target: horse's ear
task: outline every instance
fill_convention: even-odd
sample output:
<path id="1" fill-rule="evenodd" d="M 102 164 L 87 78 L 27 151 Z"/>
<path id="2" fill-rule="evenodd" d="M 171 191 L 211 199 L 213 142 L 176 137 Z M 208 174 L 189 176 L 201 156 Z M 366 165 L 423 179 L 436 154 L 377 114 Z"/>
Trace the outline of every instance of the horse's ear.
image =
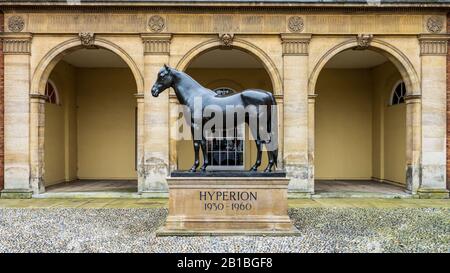
<path id="1" fill-rule="evenodd" d="M 165 64 L 164 63 L 164 67 L 166 71 L 170 71 L 170 68 Z"/>

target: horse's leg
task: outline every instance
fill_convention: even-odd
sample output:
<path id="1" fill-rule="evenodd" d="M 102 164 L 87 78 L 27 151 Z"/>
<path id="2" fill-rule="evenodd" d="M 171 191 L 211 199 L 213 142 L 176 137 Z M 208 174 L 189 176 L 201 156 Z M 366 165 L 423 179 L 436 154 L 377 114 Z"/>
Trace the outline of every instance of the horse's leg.
<path id="1" fill-rule="evenodd" d="M 195 156 L 194 163 L 190 170 L 190 172 L 195 172 L 199 165 L 199 151 L 201 143 L 201 141 L 197 140 L 193 140 L 194 152 Z"/>
<path id="2" fill-rule="evenodd" d="M 259 140 L 255 140 L 255 142 L 257 150 L 257 156 L 255 164 L 254 164 L 250 170 L 251 171 L 257 171 L 258 167 L 261 165 L 262 151 L 262 145 L 261 140 L 257 139 Z"/>
<path id="3" fill-rule="evenodd" d="M 195 172 L 199 165 L 199 152 L 201 141 L 195 139 L 196 135 L 195 133 L 198 128 L 199 127 L 196 127 L 193 119 L 192 118 L 191 125 L 191 133 L 193 141 L 194 153 L 194 163 L 190 170 L 190 172 Z"/>
<path id="4" fill-rule="evenodd" d="M 201 142 L 201 147 L 203 158 L 203 165 L 201 166 L 201 170 L 202 172 L 206 171 L 207 166 L 209 165 L 209 161 L 207 155 L 206 142 L 206 138 L 205 140 L 204 136 Z"/>
<path id="5" fill-rule="evenodd" d="M 265 172 L 272 172 L 273 167 L 275 163 L 275 160 L 274 151 L 267 150 L 267 154 L 268 156 L 269 162 L 267 166 L 264 171 Z"/>

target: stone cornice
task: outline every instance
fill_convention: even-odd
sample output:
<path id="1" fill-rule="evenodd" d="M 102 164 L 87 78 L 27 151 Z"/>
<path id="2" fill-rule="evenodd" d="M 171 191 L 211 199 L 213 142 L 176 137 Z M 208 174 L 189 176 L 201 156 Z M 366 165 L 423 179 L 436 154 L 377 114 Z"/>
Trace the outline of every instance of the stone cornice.
<path id="1" fill-rule="evenodd" d="M 141 34 L 141 36 L 144 46 L 144 54 L 167 54 L 167 56 L 170 52 L 170 43 L 172 38 L 171 34 L 160 33 L 156 34 L 149 34 L 145 33 L 147 34 Z"/>
<path id="2" fill-rule="evenodd" d="M 437 55 L 435 56 L 443 55 L 447 55 L 448 50 L 448 46 L 447 45 L 450 38 L 450 35 L 446 34 L 422 34 L 418 36 L 418 39 L 420 43 L 420 54 L 421 56 L 426 55 Z"/>
<path id="3" fill-rule="evenodd" d="M 312 35 L 310 34 L 284 33 L 282 35 L 281 33 L 281 38 L 283 50 L 283 55 L 308 55 L 309 51 L 309 43 L 311 39 Z"/>
<path id="4" fill-rule="evenodd" d="M 2 33 L 1 35 L 0 33 L 0 38 L 3 44 L 3 53 L 6 54 L 30 54 L 31 52 L 31 46 L 32 34 L 30 33 Z"/>

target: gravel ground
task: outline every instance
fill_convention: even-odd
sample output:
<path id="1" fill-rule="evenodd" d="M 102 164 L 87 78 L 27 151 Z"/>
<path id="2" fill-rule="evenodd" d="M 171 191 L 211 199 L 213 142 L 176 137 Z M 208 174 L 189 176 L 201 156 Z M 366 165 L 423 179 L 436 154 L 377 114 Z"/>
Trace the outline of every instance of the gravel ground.
<path id="1" fill-rule="evenodd" d="M 163 223 L 167 213 L 167 209 L 0 209 L 0 252 L 446 252 L 450 252 L 450 209 L 397 208 L 393 209 L 359 208 L 300 208 L 290 210 L 290 216 L 301 232 L 301 236 L 289 237 L 169 237 L 155 237 L 154 231 Z"/>

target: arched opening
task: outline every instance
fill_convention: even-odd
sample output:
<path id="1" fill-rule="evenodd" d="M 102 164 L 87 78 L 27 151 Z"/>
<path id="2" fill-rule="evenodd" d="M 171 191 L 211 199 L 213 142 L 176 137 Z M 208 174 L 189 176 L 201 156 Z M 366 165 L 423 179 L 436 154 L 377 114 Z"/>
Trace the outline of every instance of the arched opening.
<path id="1" fill-rule="evenodd" d="M 137 86 L 135 78 L 127 63 L 120 57 L 112 51 L 100 47 L 72 49 L 61 57 L 52 70 L 44 73 L 48 73 L 48 81 L 57 92 L 58 103 L 54 104 L 48 99 L 45 105 L 44 162 L 44 184 L 48 192 L 122 191 L 137 192 L 136 173 L 136 100 L 134 95 L 137 91 Z"/>
<path id="2" fill-rule="evenodd" d="M 332 191 L 343 191 L 403 194 L 407 182 L 406 174 L 407 158 L 407 127 L 405 95 L 413 90 L 407 90 L 402 75 L 395 65 L 384 55 L 368 49 L 360 50 L 351 48 L 338 53 L 329 60 L 320 72 L 315 87 L 317 96 L 315 108 L 315 188 L 317 193 Z"/>
<path id="3" fill-rule="evenodd" d="M 255 56 L 251 53 L 236 47 L 232 48 L 214 47 L 202 52 L 190 61 L 186 66 L 182 68 L 188 74 L 206 88 L 213 90 L 220 95 L 232 92 L 240 92 L 246 89 L 261 89 L 273 92 L 273 87 L 272 80 L 267 71 L 263 63 Z M 249 136 L 249 129 L 245 128 L 243 136 L 239 136 L 231 139 L 220 139 L 212 138 L 208 139 L 207 149 L 211 164 L 209 170 L 240 170 L 249 169 L 253 164 L 256 159 L 256 148 L 254 143 Z M 188 169 L 192 166 L 194 155 L 192 141 L 188 140 L 179 140 L 176 145 L 177 153 L 177 166 L 179 170 L 184 170 Z M 262 163 L 261 167 L 267 165 L 267 155 L 263 153 Z"/>

